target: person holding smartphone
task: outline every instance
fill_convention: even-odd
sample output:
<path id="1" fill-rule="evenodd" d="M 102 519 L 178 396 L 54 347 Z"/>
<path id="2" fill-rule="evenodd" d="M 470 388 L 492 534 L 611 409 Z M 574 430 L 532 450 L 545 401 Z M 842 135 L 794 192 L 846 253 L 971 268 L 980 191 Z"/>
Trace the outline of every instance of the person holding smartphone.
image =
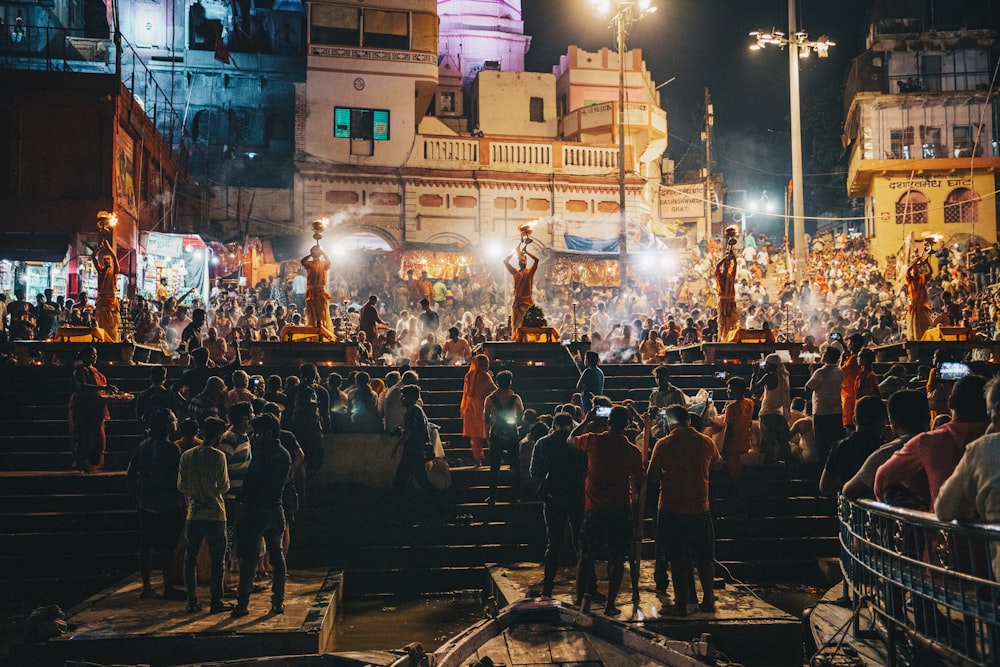
<path id="1" fill-rule="evenodd" d="M 761 433 L 760 449 L 765 458 L 765 463 L 771 463 L 777 460 L 788 460 L 790 453 L 789 443 L 790 395 L 789 374 L 782 363 L 779 355 L 772 353 L 766 357 L 756 379 L 751 388 L 752 395 L 761 397 L 760 417 Z"/>

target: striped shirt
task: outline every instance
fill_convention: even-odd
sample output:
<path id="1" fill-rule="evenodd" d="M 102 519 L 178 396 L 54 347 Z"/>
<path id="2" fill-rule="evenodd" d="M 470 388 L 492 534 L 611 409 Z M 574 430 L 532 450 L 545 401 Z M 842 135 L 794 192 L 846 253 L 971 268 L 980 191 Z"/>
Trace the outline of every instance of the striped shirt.
<path id="1" fill-rule="evenodd" d="M 229 490 L 224 496 L 228 499 L 236 499 L 240 493 L 251 459 L 251 449 L 248 435 L 229 428 L 221 437 L 218 448 L 225 454 L 230 484 Z"/>

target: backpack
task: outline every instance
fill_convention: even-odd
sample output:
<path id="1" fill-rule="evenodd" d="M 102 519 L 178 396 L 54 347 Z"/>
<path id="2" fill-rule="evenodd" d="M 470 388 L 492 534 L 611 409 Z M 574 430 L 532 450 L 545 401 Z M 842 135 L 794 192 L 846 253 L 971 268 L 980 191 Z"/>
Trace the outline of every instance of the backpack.
<path id="1" fill-rule="evenodd" d="M 583 478 L 582 453 L 567 445 L 558 449 L 554 454 L 551 462 L 550 469 L 540 484 L 537 492 L 539 499 L 545 502 L 562 501 L 569 500 L 579 489 L 579 482 Z"/>
<path id="2" fill-rule="evenodd" d="M 300 384 L 295 390 L 291 413 L 292 423 L 298 425 L 312 425 L 318 423 L 319 419 L 318 402 L 318 396 L 314 386 L 311 384 Z"/>

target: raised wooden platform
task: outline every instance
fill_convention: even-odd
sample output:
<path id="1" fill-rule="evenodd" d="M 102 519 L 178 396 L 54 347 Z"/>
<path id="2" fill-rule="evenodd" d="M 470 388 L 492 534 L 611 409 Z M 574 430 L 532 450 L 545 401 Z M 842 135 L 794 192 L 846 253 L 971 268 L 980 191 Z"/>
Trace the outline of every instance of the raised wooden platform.
<path id="1" fill-rule="evenodd" d="M 799 363 L 799 354 L 802 350 L 802 343 L 793 343 L 775 342 L 769 343 L 747 342 L 707 342 L 701 344 L 701 350 L 704 357 L 704 363 L 711 364 L 719 360 L 730 359 L 748 362 L 763 358 L 770 354 L 780 350 L 787 350 L 793 363 Z"/>
<path id="2" fill-rule="evenodd" d="M 821 656 L 834 657 L 835 653 L 841 658 L 851 654 L 856 655 L 861 664 L 873 667 L 889 664 L 888 650 L 880 638 L 856 638 L 853 633 L 852 608 L 838 604 L 843 592 L 843 586 L 838 584 L 829 590 L 823 598 L 818 602 L 809 615 L 809 627 L 814 645 Z M 862 630 L 868 630 L 874 627 L 874 621 L 870 609 L 865 608 L 860 611 L 859 625 Z M 835 661 L 828 664 L 840 664 Z"/>
<path id="3" fill-rule="evenodd" d="M 35 364 L 48 365 L 53 363 L 65 366 L 71 366 L 80 350 L 85 346 L 91 345 L 97 349 L 99 362 L 104 363 L 116 363 L 131 364 L 133 359 L 134 347 L 132 343 L 124 342 L 116 343 L 80 341 L 76 342 L 51 341 L 14 341 L 12 344 L 17 365 L 28 365 Z"/>
<path id="4" fill-rule="evenodd" d="M 529 343 L 505 342 L 483 342 L 482 350 L 492 363 L 514 365 L 520 364 L 529 365 L 562 365 L 571 366 L 576 365 L 568 346 L 559 343 L 535 342 Z"/>
<path id="5" fill-rule="evenodd" d="M 668 616 L 663 610 L 672 602 L 671 591 L 663 595 L 656 594 L 653 578 L 653 561 L 643 560 L 639 582 L 640 603 L 637 608 L 631 604 L 632 592 L 628 567 L 617 603 L 622 612 L 615 620 L 621 622 L 635 624 L 677 640 L 696 640 L 703 633 L 710 633 L 715 647 L 729 655 L 744 660 L 767 659 L 767 664 L 795 664 L 800 655 L 802 628 L 800 620 L 764 602 L 745 589 L 731 586 L 716 590 L 716 611 L 710 614 L 701 612 L 689 603 L 687 617 Z M 536 563 L 523 563 L 511 565 L 488 565 L 492 589 L 491 593 L 501 606 L 539 594 L 543 574 L 542 566 Z M 572 604 L 575 582 L 575 569 L 562 566 L 556 579 L 553 598 Z M 604 563 L 597 564 L 600 592 L 605 593 L 607 589 Z M 593 614 L 603 616 L 603 605 L 594 603 L 590 609 Z"/>
<path id="6" fill-rule="evenodd" d="M 279 342 L 250 341 L 248 345 L 251 352 L 251 364 L 275 366 L 290 366 L 305 363 L 313 363 L 319 365 L 358 365 L 358 346 L 352 342 L 305 342 L 301 341 Z"/>
<path id="7" fill-rule="evenodd" d="M 10 649 L 10 665 L 61 665 L 73 657 L 106 664 L 174 665 L 204 661 L 287 655 L 316 654 L 332 650 L 336 620 L 342 593 L 342 573 L 323 570 L 291 570 L 286 587 L 285 615 L 269 616 L 270 594 L 268 590 L 250 596 L 250 616 L 234 619 L 228 613 L 212 614 L 205 612 L 187 614 L 184 601 L 139 600 L 141 585 L 137 574 L 91 597 L 67 613 L 68 633 L 43 644 L 13 644 Z M 207 589 L 203 594 L 203 602 L 207 604 Z"/>

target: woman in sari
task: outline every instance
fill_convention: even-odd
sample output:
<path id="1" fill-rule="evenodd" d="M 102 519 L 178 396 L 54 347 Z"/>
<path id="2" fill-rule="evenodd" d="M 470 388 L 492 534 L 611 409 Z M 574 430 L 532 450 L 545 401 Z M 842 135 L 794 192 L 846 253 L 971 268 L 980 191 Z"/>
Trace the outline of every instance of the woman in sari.
<path id="1" fill-rule="evenodd" d="M 72 439 L 73 455 L 73 468 L 88 473 L 103 469 L 106 440 L 105 433 L 105 423 L 109 416 L 105 398 L 105 392 L 117 392 L 116 388 L 108 385 L 106 377 L 96 369 L 97 352 L 93 346 L 86 346 L 79 352 L 79 362 L 73 371 L 74 389 L 69 402 L 69 421 Z"/>
<path id="2" fill-rule="evenodd" d="M 484 455 L 484 445 L 488 437 L 484 417 L 484 407 L 486 397 L 496 390 L 492 374 L 489 369 L 489 358 L 481 354 L 472 359 L 469 370 L 465 376 L 460 409 L 463 420 L 463 430 L 462 435 L 469 438 L 476 468 L 481 467 Z"/>

